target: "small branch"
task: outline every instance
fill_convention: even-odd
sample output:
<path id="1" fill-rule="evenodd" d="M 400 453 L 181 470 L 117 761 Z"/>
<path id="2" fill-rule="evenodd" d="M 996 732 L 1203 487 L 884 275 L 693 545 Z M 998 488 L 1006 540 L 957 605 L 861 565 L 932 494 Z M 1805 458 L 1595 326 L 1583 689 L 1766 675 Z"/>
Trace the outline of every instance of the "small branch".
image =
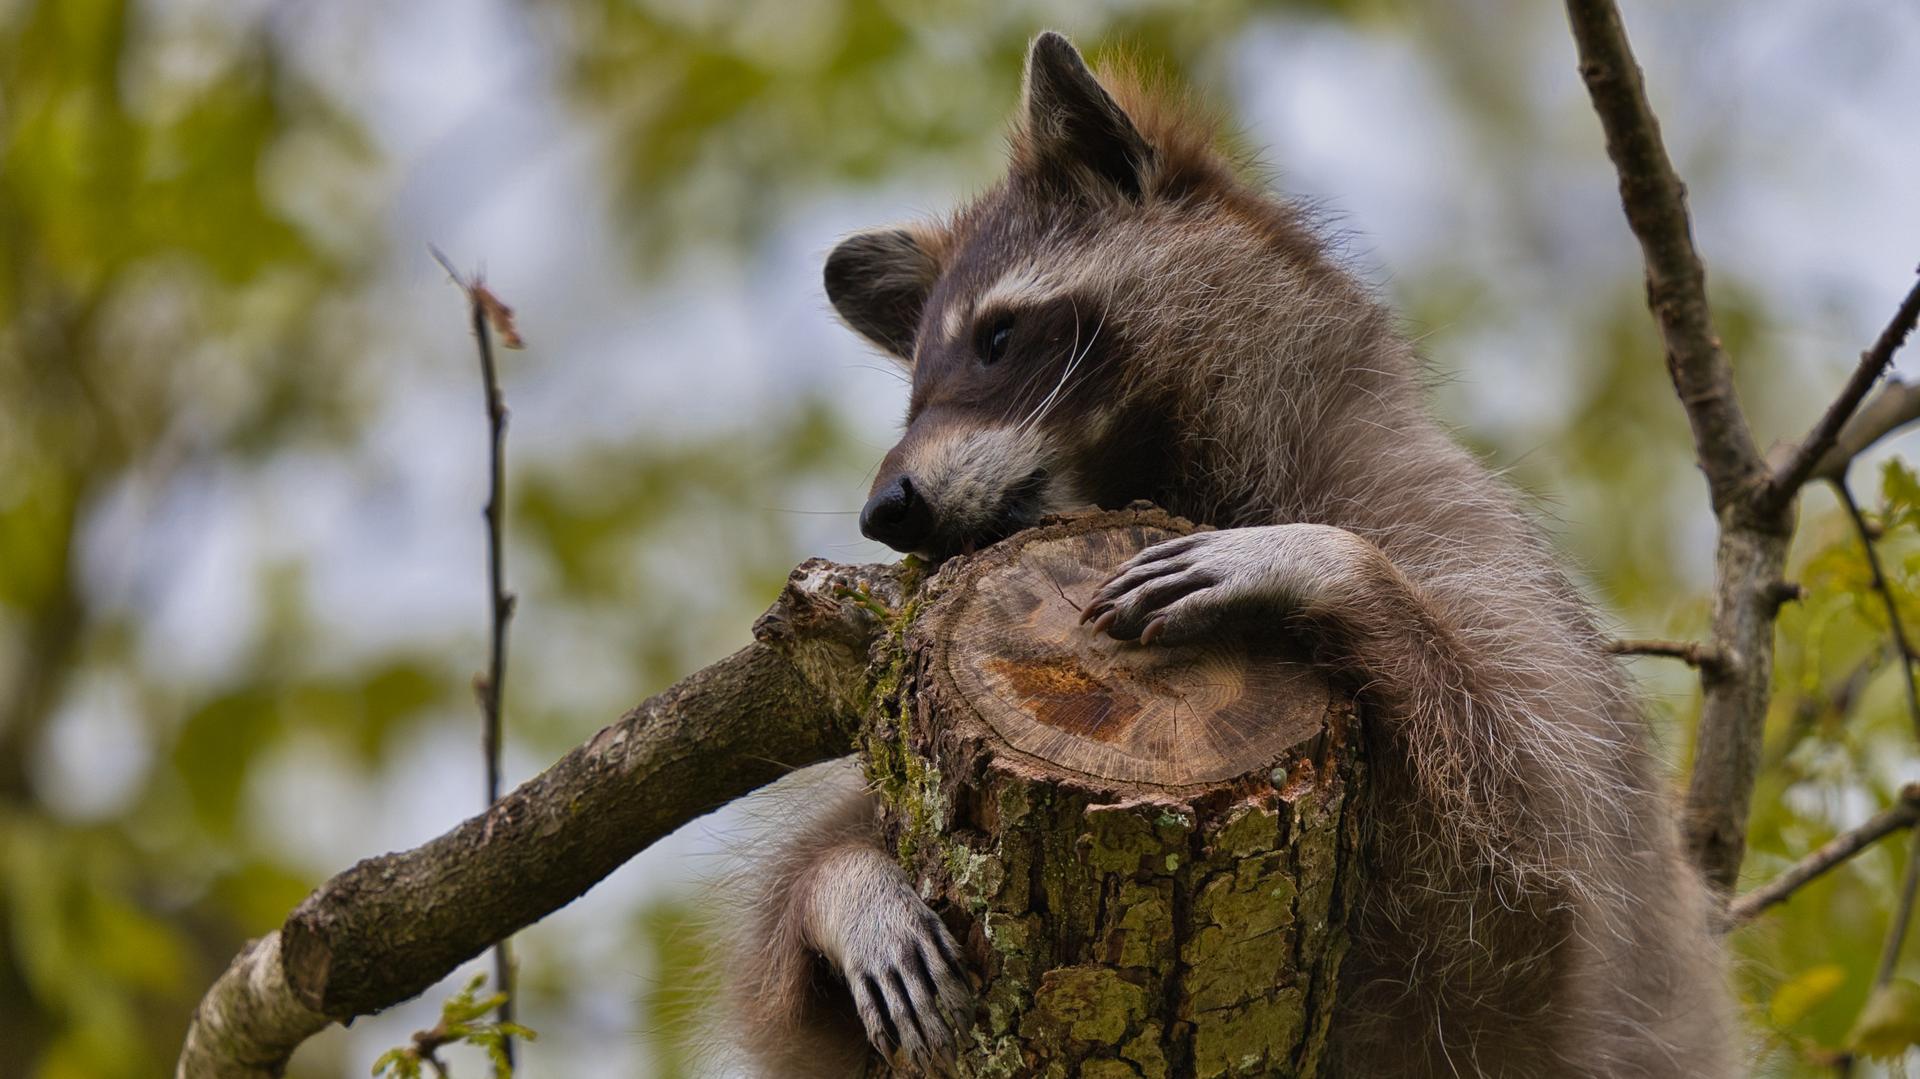
<path id="1" fill-rule="evenodd" d="M 470 286 L 472 327 L 476 337 L 490 433 L 489 487 L 483 515 L 486 521 L 491 620 L 489 669 L 480 693 L 485 717 L 486 793 L 488 805 L 499 799 L 501 779 L 500 766 L 507 627 L 515 608 L 515 597 L 505 589 L 503 579 L 504 443 L 508 415 L 498 386 L 486 306 L 478 297 L 483 287 L 476 281 Z"/>
<path id="2" fill-rule="evenodd" d="M 1892 981 L 1911 923 L 1916 897 L 1920 892 L 1920 828 L 1910 833 L 1908 857 L 1895 910 L 1889 922 L 1873 984 L 1874 992 L 1871 1001 Z M 1857 1061 L 1853 1051 L 1846 1051 L 1835 1062 L 1835 1073 L 1842 1077 L 1851 1076 Z"/>
<path id="3" fill-rule="evenodd" d="M 293 1049 L 328 1023 L 382 1010 L 417 995 L 491 945 L 565 905 L 640 851 L 688 821 L 803 766 L 851 752 L 858 704 L 866 691 L 869 648 L 886 626 L 862 605 L 835 599 L 837 592 L 862 585 L 885 608 L 903 603 L 902 568 L 894 566 L 847 567 L 812 559 L 794 572 L 780 598 L 755 625 L 756 642 L 656 695 L 481 814 L 416 849 L 365 860 L 322 885 L 290 915 L 280 930 L 250 944 L 216 982 L 196 1010 L 177 1069 L 179 1079 L 265 1079 L 282 1074 Z"/>
<path id="4" fill-rule="evenodd" d="M 1724 928 L 1731 929 L 1745 924 L 1767 909 L 1786 900 L 1798 889 L 1859 853 L 1887 835 L 1920 822 L 1920 784 L 1910 784 L 1901 790 L 1899 801 L 1854 829 L 1842 833 L 1804 857 L 1771 881 L 1737 898 L 1727 906 Z"/>
<path id="5" fill-rule="evenodd" d="M 519 338 L 512 328 L 512 310 L 495 298 L 478 273 L 466 279 L 457 274 L 444 254 L 430 246 L 432 255 L 461 287 L 469 300 L 471 328 L 476 341 L 490 439 L 488 494 L 484 508 L 490 601 L 490 652 L 488 673 L 474 682 L 483 717 L 483 750 L 485 769 L 485 806 L 492 806 L 500 798 L 503 709 L 507 630 L 515 608 L 515 597 L 505 589 L 503 575 L 503 540 L 506 410 L 497 377 L 490 322 L 500 322 L 510 347 L 519 347 Z M 503 939 L 495 945 L 495 985 L 502 998 L 496 1013 L 502 1024 L 513 1023 L 515 1008 L 514 978 L 509 940 Z M 501 1041 L 505 1070 L 510 1071 L 514 1062 L 514 1045 L 510 1036 Z"/>
<path id="6" fill-rule="evenodd" d="M 1809 478 L 1835 481 L 1845 476 L 1852 461 L 1879 440 L 1920 419 L 1920 384 L 1910 383 L 1895 376 L 1888 378 L 1866 403 L 1852 416 L 1836 438 L 1835 443 L 1817 462 Z"/>
<path id="7" fill-rule="evenodd" d="M 1841 392 L 1785 464 L 1776 471 L 1762 500 L 1776 510 L 1791 500 L 1805 482 L 1824 468 L 1832 470 L 1826 456 L 1835 448 L 1840 435 L 1873 385 L 1889 367 L 1895 355 L 1920 318 L 1920 281 L 1916 281 L 1873 345 L 1862 353 L 1858 364 Z"/>
<path id="8" fill-rule="evenodd" d="M 1916 735 L 1920 738 L 1920 685 L 1916 684 L 1914 668 L 1914 652 L 1907 637 L 1894 595 L 1886 577 L 1873 540 L 1873 532 L 1860 509 L 1846 481 L 1842 479 L 1833 485 L 1862 545 L 1870 570 L 1873 589 L 1879 594 L 1887 614 L 1896 656 L 1901 665 L 1910 716 Z"/>
<path id="9" fill-rule="evenodd" d="M 1778 609 L 1788 603 L 1799 602 L 1805 599 L 1807 594 L 1805 587 L 1797 582 L 1782 580 L 1778 580 L 1769 583 L 1763 590 L 1763 599 L 1772 611 L 1777 615 Z"/>
<path id="10" fill-rule="evenodd" d="M 421 1061 L 429 1066 L 438 1079 L 447 1079 L 448 1073 L 444 1064 L 438 1057 L 438 1050 L 453 1040 L 446 1033 L 443 1024 L 431 1029 L 415 1032 L 412 1039 L 414 1050 Z"/>
<path id="11" fill-rule="evenodd" d="M 1608 642 L 1605 650 L 1616 655 L 1646 655 L 1678 659 L 1709 674 L 1717 674 L 1725 669 L 1725 657 L 1715 646 L 1701 642 L 1652 639 L 1622 639 Z"/>
<path id="12" fill-rule="evenodd" d="M 1873 586 L 1885 606 L 1897 658 L 1901 664 L 1910 716 L 1916 735 L 1920 737 L 1920 686 L 1916 685 L 1913 650 L 1907 638 L 1894 595 L 1884 573 L 1874 542 L 1875 533 L 1866 520 L 1846 481 L 1843 465 L 1840 478 L 1831 481 L 1864 549 L 1870 568 Z M 1874 983 L 1876 990 L 1885 987 L 1892 979 L 1910 927 L 1917 894 L 1920 894 L 1920 829 L 1911 836 L 1909 855 L 1895 911 L 1889 922 Z M 1849 1052 L 1836 1065 L 1839 1075 L 1850 1075 L 1854 1061 Z"/>

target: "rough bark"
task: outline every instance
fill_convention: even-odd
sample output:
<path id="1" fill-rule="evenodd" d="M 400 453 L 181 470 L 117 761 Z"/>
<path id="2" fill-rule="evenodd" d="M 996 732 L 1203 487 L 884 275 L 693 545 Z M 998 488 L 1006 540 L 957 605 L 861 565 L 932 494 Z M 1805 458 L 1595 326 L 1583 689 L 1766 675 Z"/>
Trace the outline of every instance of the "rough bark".
<path id="1" fill-rule="evenodd" d="M 176 1069 L 182 1078 L 280 1076 L 294 1047 L 328 1023 L 378 1011 L 415 996 L 496 941 L 558 909 L 671 830 L 803 765 L 851 752 L 871 641 L 882 629 L 876 610 L 899 603 L 901 571 L 895 567 L 843 567 L 815 560 L 796 569 L 785 592 L 755 627 L 757 642 L 650 699 L 479 816 L 414 850 L 367 859 L 323 884 L 293 912 L 279 931 L 250 944 L 201 1000 Z"/>
<path id="2" fill-rule="evenodd" d="M 1246 633 L 1175 648 L 1116 642 L 1077 626 L 1078 610 L 1112 569 L 1137 549 L 1190 527 L 1152 511 L 1069 520 L 1030 531 L 937 578 L 904 624 L 879 679 L 864 742 L 870 772 L 886 801 L 889 833 L 908 869 L 965 943 L 971 965 L 984 975 L 974 1035 L 959 1064 L 962 1075 L 1136 1077 L 1317 1074 L 1359 859 L 1354 797 L 1360 780 L 1351 708 L 1283 640 Z"/>
<path id="3" fill-rule="evenodd" d="M 1776 587 L 1781 577 L 1795 518 L 1794 490 L 1777 495 L 1740 406 L 1730 363 L 1711 322 L 1704 267 L 1693 243 L 1684 186 L 1670 162 L 1619 12 L 1611 0 L 1566 0 L 1583 78 L 1605 134 L 1607 151 L 1618 173 L 1623 209 L 1642 249 L 1648 304 L 1664 343 L 1669 375 L 1690 423 L 1698 465 L 1705 477 L 1718 526 L 1711 643 L 1724 662 L 1702 672 L 1703 702 L 1686 802 L 1685 835 L 1693 860 L 1722 894 L 1731 892 L 1744 856 L 1747 824 L 1770 692 Z"/>
<path id="4" fill-rule="evenodd" d="M 831 758 L 846 744 L 844 725 L 822 708 L 786 657 L 756 643 L 673 687 L 483 813 L 417 850 L 367 859 L 336 877 L 294 911 L 280 931 L 287 982 L 305 1006 L 339 1019 L 367 1013 L 419 994 L 474 954 L 576 897 L 649 844 L 695 816 L 779 777 L 791 763 Z"/>
<path id="5" fill-rule="evenodd" d="M 285 982 L 282 968 L 279 930 L 249 943 L 203 997 L 192 1020 L 175 1070 L 179 1079 L 271 1079 L 283 1074 L 292 1049 L 327 1026 L 330 1018 L 302 1004 Z"/>

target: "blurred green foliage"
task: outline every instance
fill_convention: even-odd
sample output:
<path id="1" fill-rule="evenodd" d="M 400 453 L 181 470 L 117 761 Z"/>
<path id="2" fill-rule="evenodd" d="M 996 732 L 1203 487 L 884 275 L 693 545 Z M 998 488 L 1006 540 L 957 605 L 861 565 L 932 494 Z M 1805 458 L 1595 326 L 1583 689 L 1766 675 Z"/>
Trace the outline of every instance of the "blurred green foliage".
<path id="1" fill-rule="evenodd" d="M 253 752 L 275 736 L 281 686 L 263 664 L 248 687 L 170 687 L 161 673 L 133 670 L 127 639 L 138 630 L 93 607 L 79 566 L 81 533 L 110 491 L 136 473 L 159 483 L 167 470 L 205 455 L 253 455 L 340 419 L 334 392 L 312 377 L 305 322 L 321 294 L 340 285 L 351 268 L 319 254 L 263 194 L 257 172 L 277 142 L 300 130 L 334 142 L 343 163 L 365 156 L 351 130 L 256 47 L 233 50 L 192 86 L 131 94 L 148 41 L 130 5 L 110 0 L 9 5 L 0 21 L 0 642 L 0 989 L 0 1042 L 25 1075 L 107 1077 L 157 1074 L 215 954 L 241 939 L 235 918 L 298 895 L 266 848 L 250 851 L 245 868 L 208 858 L 233 830 L 233 796 Z M 131 681 L 155 726 L 178 733 L 171 760 L 123 819 L 72 823 L 44 813 L 28 763 L 63 699 L 82 679 L 108 673 Z M 193 407 L 209 364 L 243 364 L 244 392 L 215 418 Z M 125 825 L 150 813 L 171 814 L 173 826 L 136 837 Z M 173 704 L 183 690 L 195 701 L 180 725 Z"/>
<path id="2" fill-rule="evenodd" d="M 628 203 L 649 207 L 650 229 L 636 253 L 655 261 L 692 237 L 742 240 L 760 233 L 796 197 L 819 185 L 880 181 L 905 172 L 944 172 L 974 183 L 991 179 L 998 155 L 981 152 L 998 132 L 1009 88 L 1018 86 L 1025 43 L 1041 24 L 1083 31 L 1086 41 L 1116 43 L 1108 52 L 1145 52 L 1177 78 L 1192 58 L 1239 27 L 1262 5 L 1241 0 L 1196 5 L 1159 0 L 1086 6 L 1080 12 L 1035 2 L 1004 3 L 987 0 L 894 3 L 889 0 L 763 0 L 707 5 L 597 0 L 561 0 L 550 6 L 550 34 L 568 60 L 573 98 L 617 133 L 619 184 Z"/>
<path id="3" fill-rule="evenodd" d="M 0 6 L 0 1044 L 20 1074 L 46 1079 L 166 1075 L 195 999 L 246 937 L 270 929 L 317 880 L 249 810 L 249 793 L 282 754 L 334 755 L 366 782 L 431 782 L 395 771 L 408 742 L 448 714 L 467 715 L 473 637 L 374 651 L 350 649 L 308 609 L 300 565 L 277 565 L 244 585 L 266 599 L 263 623 L 238 662 L 210 673 L 174 669 L 139 606 L 107 601 L 87 572 L 86 539 L 126 497 L 157 498 L 221 469 L 255 469 L 293 455 L 343 455 L 369 428 L 362 297 L 390 252 L 377 215 L 328 219 L 325 243 L 283 187 L 288 152 L 328 172 L 303 181 L 377 191 L 385 167 L 358 116 L 299 75 L 297 36 L 122 0 L 20 0 Z M 802 199 L 840 188 L 937 175 L 969 184 L 991 176 L 1023 42 L 1042 23 L 1131 48 L 1218 93 L 1222 48 L 1273 5 L 1136 0 L 1069 13 L 1037 3 L 756 0 L 732 4 L 548 0 L 525 9 L 575 120 L 617 145 L 612 182 L 635 263 L 658 271 L 716 239 L 744 253 Z M 854 485 L 873 457 L 832 400 L 799 399 L 782 415 L 671 442 L 644 433 L 514 469 L 509 545 L 528 560 L 521 608 L 587 627 L 623 671 L 599 696 L 551 705 L 509 679 L 516 744 L 544 761 L 632 702 L 729 648 L 790 569 L 795 526 L 771 508 L 797 483 Z M 1696 636 L 1707 610 L 1681 567 L 1701 560 L 1677 507 L 1703 499 L 1635 281 L 1566 300 L 1549 315 L 1581 330 L 1572 403 L 1549 460 L 1523 456 L 1513 475 L 1576 525 L 1562 540 L 1635 635 Z M 1766 770 L 1756 802 L 1748 878 L 1762 880 L 1893 795 L 1914 740 L 1857 537 L 1821 502 L 1804 522 L 1795 565 L 1808 597 L 1784 611 Z M 1777 1075 L 1815 1074 L 1842 1047 L 1899 1052 L 1920 1026 L 1913 982 L 1868 998 L 1906 847 L 1888 841 L 1824 878 L 1734 938 L 1747 1010 Z M 1485 20 L 1454 20 L 1391 1 L 1289 5 L 1320 18 L 1413 29 L 1510 181 L 1528 168 L 1517 83 L 1502 81 Z M 152 751 L 125 798 L 101 813 L 66 811 L 35 760 L 72 702 L 104 685 L 127 700 Z M 635 1029 L 652 1042 L 658 1076 L 688 1074 L 700 958 L 686 907 L 657 904 L 632 912 L 631 939 L 654 959 L 653 989 L 634 988 Z M 1717 266 L 1721 324 L 1761 426 L 1794 411 L 1771 386 L 1781 329 Z M 1898 463 L 1864 488 L 1903 613 L 1920 614 L 1920 480 Z M 1456 309 L 1487 284 L 1438 276 L 1394 285 L 1436 352 L 1460 331 Z M 1681 764 L 1695 701 L 1674 673 L 1649 663 L 1656 723 Z M 534 941 L 527 984 L 551 1013 L 579 990 Z M 695 549 L 726 573 L 690 579 L 678 557 Z M 340 1074 L 332 1062 L 305 1056 L 298 1075 Z M 457 335 L 460 304 L 450 295 L 445 323 Z M 1504 460 L 1532 447 L 1486 444 Z"/>

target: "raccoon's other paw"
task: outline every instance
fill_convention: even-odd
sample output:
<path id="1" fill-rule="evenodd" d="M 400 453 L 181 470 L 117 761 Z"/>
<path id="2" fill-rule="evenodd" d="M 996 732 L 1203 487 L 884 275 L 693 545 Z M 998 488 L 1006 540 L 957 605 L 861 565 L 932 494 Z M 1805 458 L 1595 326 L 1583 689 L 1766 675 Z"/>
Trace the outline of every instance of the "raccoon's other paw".
<path id="1" fill-rule="evenodd" d="M 906 1064 L 926 1072 L 941 1070 L 954 1058 L 959 1039 L 971 1019 L 971 984 L 960 962 L 958 947 L 942 922 L 911 889 L 903 885 L 880 909 L 870 909 L 846 935 L 838 960 L 870 1042 L 896 1066 Z"/>
<path id="2" fill-rule="evenodd" d="M 1235 611 L 1264 608 L 1291 609 L 1318 602 L 1341 585 L 1354 579 L 1369 560 L 1380 557 L 1373 545 L 1346 530 L 1324 525 L 1290 524 L 1199 533 L 1169 540 L 1140 551 L 1103 584 L 1082 612 L 1081 620 L 1119 640 L 1138 639 L 1142 644 L 1191 638 L 1210 630 Z"/>

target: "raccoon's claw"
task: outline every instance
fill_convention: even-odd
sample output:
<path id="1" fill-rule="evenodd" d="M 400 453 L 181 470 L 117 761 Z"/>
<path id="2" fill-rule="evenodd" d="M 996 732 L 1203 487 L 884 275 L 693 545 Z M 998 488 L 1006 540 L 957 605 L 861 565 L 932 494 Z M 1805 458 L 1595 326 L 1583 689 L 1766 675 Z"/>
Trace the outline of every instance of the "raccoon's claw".
<path id="1" fill-rule="evenodd" d="M 924 1072 L 940 1071 L 955 1058 L 960 1035 L 971 1022 L 971 983 L 960 962 L 958 948 L 942 922 L 909 890 L 904 897 L 910 901 L 869 920 L 848 944 L 842 969 L 870 1043 L 895 1066 L 909 1066 Z"/>
<path id="2" fill-rule="evenodd" d="M 1190 637 L 1212 626 L 1234 596 L 1226 576 L 1204 557 L 1204 547 L 1188 542 L 1201 538 L 1193 535 L 1150 547 L 1136 555 L 1099 589 L 1081 613 L 1081 623 L 1093 622 L 1092 629 L 1120 640 L 1137 640 L 1148 646 L 1171 632 L 1174 638 Z"/>
<path id="3" fill-rule="evenodd" d="M 1143 644 L 1191 638 L 1213 628 L 1233 612 L 1245 608 L 1296 610 L 1337 602 L 1395 572 L 1379 550 L 1355 534 L 1333 526 L 1297 523 L 1196 533 L 1149 547 L 1128 560 L 1095 594 L 1082 612 L 1081 622 L 1092 621 L 1095 629 L 1121 640 L 1137 639 Z"/>

